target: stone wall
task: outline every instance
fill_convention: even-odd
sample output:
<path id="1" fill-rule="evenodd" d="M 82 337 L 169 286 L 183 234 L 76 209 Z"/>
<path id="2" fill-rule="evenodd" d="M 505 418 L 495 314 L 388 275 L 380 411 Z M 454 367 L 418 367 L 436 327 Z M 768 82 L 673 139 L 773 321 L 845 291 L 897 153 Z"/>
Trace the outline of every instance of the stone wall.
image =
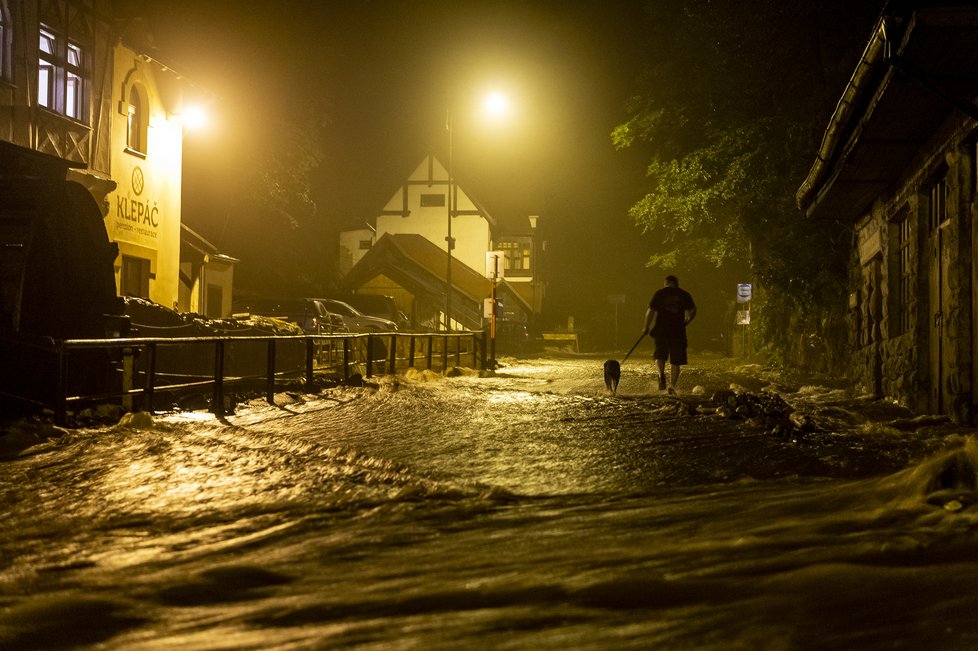
<path id="1" fill-rule="evenodd" d="M 849 272 L 850 291 L 849 312 L 852 351 L 851 377 L 861 387 L 881 397 L 891 398 L 918 412 L 941 410 L 960 422 L 973 421 L 973 332 L 975 308 L 972 303 L 973 212 L 974 208 L 975 146 L 968 125 L 956 117 L 937 134 L 891 196 L 878 198 L 870 212 L 855 224 L 855 248 Z M 942 178 L 946 184 L 946 218 L 940 226 L 940 251 L 935 250 L 930 211 L 930 187 Z M 904 304 L 900 296 L 900 230 L 903 219 L 909 227 L 910 291 Z M 941 328 L 936 327 L 930 296 L 938 281 L 931 277 L 935 254 L 940 256 L 944 274 Z M 935 361 L 930 358 L 935 336 L 941 340 L 943 367 L 941 390 L 931 384 Z M 906 312 L 908 319 L 901 324 L 901 312 Z"/>

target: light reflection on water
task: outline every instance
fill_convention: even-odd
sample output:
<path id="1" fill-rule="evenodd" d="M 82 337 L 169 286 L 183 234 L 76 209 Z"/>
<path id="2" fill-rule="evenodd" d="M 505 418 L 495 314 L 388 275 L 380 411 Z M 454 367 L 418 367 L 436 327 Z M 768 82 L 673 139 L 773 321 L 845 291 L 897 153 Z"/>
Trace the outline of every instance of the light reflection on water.
<path id="1" fill-rule="evenodd" d="M 377 389 L 335 389 L 320 397 L 280 398 L 280 407 L 244 404 L 225 424 L 203 413 L 159 417 L 150 429 L 109 428 L 56 435 L 3 462 L 0 474 L 0 647 L 44 648 L 63 645 L 66 630 L 77 644 L 110 648 L 557 648 L 894 648 L 969 648 L 976 644 L 978 507 L 949 510 L 950 495 L 930 505 L 935 479 L 958 467 L 963 484 L 978 455 L 970 431 L 902 431 L 859 416 L 857 399 L 814 385 L 785 395 L 823 424 L 810 439 L 796 444 L 715 416 L 677 414 L 669 399 L 648 391 L 655 380 L 647 363 L 624 366 L 619 397 L 608 396 L 600 374 L 601 359 L 510 362 L 496 378 L 435 378 L 430 374 L 379 380 Z M 729 382 L 709 364 L 693 365 L 683 377 L 709 392 Z"/>

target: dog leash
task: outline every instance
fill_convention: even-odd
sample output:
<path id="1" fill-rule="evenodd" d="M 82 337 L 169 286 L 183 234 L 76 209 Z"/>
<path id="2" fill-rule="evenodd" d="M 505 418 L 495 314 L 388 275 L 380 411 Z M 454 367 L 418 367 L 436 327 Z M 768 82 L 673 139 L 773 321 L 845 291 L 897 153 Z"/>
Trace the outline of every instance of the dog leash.
<path id="1" fill-rule="evenodd" d="M 646 332 L 643 332 L 635 343 L 628 352 L 622 361 L 624 363 L 642 340 L 645 336 Z"/>

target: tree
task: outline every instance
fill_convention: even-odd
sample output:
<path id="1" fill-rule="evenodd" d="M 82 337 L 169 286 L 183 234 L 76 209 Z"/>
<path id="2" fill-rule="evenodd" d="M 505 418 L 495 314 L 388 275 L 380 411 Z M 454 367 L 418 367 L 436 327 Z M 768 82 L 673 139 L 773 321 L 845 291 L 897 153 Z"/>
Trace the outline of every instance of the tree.
<path id="1" fill-rule="evenodd" d="M 779 358 L 797 360 L 797 342 L 786 338 L 787 322 L 802 330 L 801 341 L 836 321 L 843 301 L 850 233 L 842 225 L 810 221 L 796 208 L 793 197 L 813 158 L 821 131 L 853 65 L 875 14 L 840 2 L 811 3 L 805 0 L 662 0 L 648 3 L 650 37 L 645 69 L 625 110 L 629 118 L 611 133 L 617 148 L 642 147 L 649 153 L 647 193 L 629 211 L 638 226 L 662 244 L 650 256 L 648 265 L 665 269 L 700 263 L 717 267 L 749 265 L 755 282 L 765 289 L 765 316 L 758 328 Z M 803 324 L 796 317 L 802 309 L 818 316 Z"/>

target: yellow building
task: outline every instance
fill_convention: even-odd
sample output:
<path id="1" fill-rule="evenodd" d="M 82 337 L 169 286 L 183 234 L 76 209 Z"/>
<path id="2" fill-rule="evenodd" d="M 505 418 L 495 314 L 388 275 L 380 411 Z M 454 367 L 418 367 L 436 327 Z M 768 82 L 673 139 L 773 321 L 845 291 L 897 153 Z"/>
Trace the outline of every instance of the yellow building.
<path id="1" fill-rule="evenodd" d="M 114 261 L 118 294 L 145 297 L 173 309 L 179 308 L 179 273 L 181 232 L 182 123 L 180 117 L 182 99 L 180 86 L 160 77 L 174 74 L 152 59 L 120 43 L 113 52 L 113 79 L 111 102 L 111 175 L 118 187 L 108 195 L 108 214 L 104 217 L 109 238 L 119 245 L 119 257 Z"/>
<path id="2" fill-rule="evenodd" d="M 221 254 L 181 223 L 182 158 L 185 96 L 190 84 L 168 66 L 149 56 L 147 30 L 139 18 L 118 19 L 109 0 L 0 0 L 0 178 L 13 187 L 36 188 L 30 207 L 10 192 L 0 198 L 0 220 L 9 225 L 0 229 L 5 239 L 0 268 L 7 270 L 0 278 L 0 327 L 22 330 L 24 309 L 39 315 L 33 322 L 76 321 L 75 317 L 52 318 L 59 312 L 47 280 L 27 281 L 45 269 L 55 270 L 62 264 L 88 265 L 114 277 L 115 295 L 144 297 L 170 308 L 224 317 L 230 313 L 234 259 Z M 92 211 L 101 214 L 105 232 L 67 227 L 76 217 L 83 224 Z M 55 282 L 59 295 L 79 296 L 73 285 L 77 279 L 63 277 Z M 91 204 L 78 208 L 78 185 L 91 193 Z M 93 314 L 109 311 L 102 300 L 86 300 Z M 41 204 L 44 195 L 69 197 L 58 203 Z M 17 233 L 50 233 L 50 245 L 42 237 Z M 80 272 L 80 277 L 92 277 L 95 271 Z M 111 269 L 99 267 L 112 257 Z M 107 245 L 109 254 L 96 253 Z"/>

